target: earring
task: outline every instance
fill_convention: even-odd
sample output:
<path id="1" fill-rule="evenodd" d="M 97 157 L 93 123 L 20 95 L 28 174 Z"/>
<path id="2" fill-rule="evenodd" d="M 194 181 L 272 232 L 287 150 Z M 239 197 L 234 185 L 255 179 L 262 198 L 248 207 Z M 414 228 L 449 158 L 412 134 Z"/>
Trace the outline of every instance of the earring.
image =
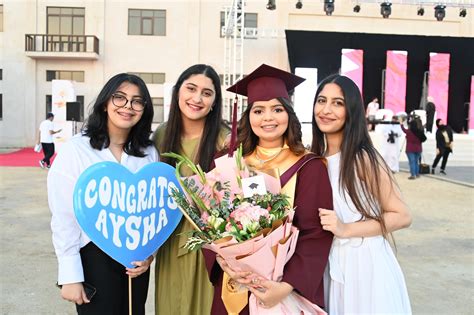
<path id="1" fill-rule="evenodd" d="M 210 112 L 213 111 L 213 106 L 210 107 Z"/>

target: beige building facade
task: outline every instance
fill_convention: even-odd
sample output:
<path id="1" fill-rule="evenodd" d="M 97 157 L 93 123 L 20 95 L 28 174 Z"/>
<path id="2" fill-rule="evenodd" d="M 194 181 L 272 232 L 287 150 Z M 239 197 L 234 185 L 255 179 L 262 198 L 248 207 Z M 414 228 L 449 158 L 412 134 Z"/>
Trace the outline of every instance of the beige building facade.
<path id="1" fill-rule="evenodd" d="M 212 65 L 218 73 L 224 74 L 225 38 L 221 35 L 222 19 L 224 7 L 232 5 L 232 0 L 24 0 L 2 0 L 0 4 L 0 70 L 0 93 L 1 97 L 0 118 L 0 147 L 24 147 L 33 145 L 37 128 L 51 107 L 52 80 L 59 79 L 72 80 L 75 92 L 86 116 L 90 104 L 108 78 L 120 72 L 138 73 L 146 82 L 155 105 L 155 123 L 164 120 L 163 105 L 165 101 L 166 87 L 172 85 L 183 70 L 192 64 L 203 63 Z M 243 73 L 247 74 L 263 62 L 284 69 L 289 69 L 288 57 L 284 30 L 298 30 L 467 37 L 474 38 L 474 21 L 472 3 L 468 3 L 466 18 L 459 16 L 460 7 L 447 5 L 445 19 L 440 22 L 434 18 L 433 5 L 425 5 L 425 16 L 417 16 L 418 5 L 393 1 L 392 12 L 389 18 L 385 19 L 381 17 L 379 1 L 359 2 L 361 9 L 359 13 L 352 12 L 356 1 L 344 0 L 335 1 L 335 11 L 328 17 L 323 10 L 323 0 L 304 0 L 302 9 L 295 8 L 296 0 L 276 0 L 276 10 L 266 10 L 267 0 L 247 0 L 244 7 L 246 24 L 250 31 L 243 43 Z"/>

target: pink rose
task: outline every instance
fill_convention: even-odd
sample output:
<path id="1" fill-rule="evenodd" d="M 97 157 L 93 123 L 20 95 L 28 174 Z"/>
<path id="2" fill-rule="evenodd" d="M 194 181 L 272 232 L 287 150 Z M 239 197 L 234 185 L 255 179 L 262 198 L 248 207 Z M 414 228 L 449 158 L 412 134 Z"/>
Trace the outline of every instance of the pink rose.
<path id="1" fill-rule="evenodd" d="M 201 215 L 201 219 L 206 225 L 208 222 L 209 214 L 207 212 L 203 212 Z"/>

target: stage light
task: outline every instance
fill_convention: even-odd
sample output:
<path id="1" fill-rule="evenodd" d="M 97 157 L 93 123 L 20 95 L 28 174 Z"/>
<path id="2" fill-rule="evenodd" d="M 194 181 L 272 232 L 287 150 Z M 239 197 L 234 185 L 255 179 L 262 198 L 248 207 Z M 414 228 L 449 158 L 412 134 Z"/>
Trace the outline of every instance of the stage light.
<path id="1" fill-rule="evenodd" d="M 324 10 L 326 14 L 326 15 L 331 16 L 334 11 L 335 6 L 334 4 L 334 0 L 324 0 Z"/>
<path id="2" fill-rule="evenodd" d="M 268 0 L 268 2 L 266 6 L 267 9 L 270 10 L 275 10 L 276 8 L 276 0 Z"/>
<path id="3" fill-rule="evenodd" d="M 438 22 L 439 21 L 443 21 L 444 18 L 446 14 L 445 7 L 446 9 L 446 6 L 441 4 L 436 6 L 435 5 L 434 11 L 434 15 Z"/>
<path id="4" fill-rule="evenodd" d="M 467 14 L 467 10 L 465 8 L 461 8 L 459 14 L 459 16 L 465 18 Z"/>
<path id="5" fill-rule="evenodd" d="M 380 12 L 383 17 L 384 18 L 388 18 L 391 14 L 391 7 L 392 3 L 388 2 L 384 2 L 380 4 L 381 10 L 380 8 Z"/>
<path id="6" fill-rule="evenodd" d="M 295 6 L 297 10 L 298 9 L 302 9 L 303 5 L 302 0 L 298 0 Z"/>
<path id="7" fill-rule="evenodd" d="M 418 8 L 417 15 L 419 16 L 423 16 L 425 12 L 424 8 L 423 7 L 419 7 L 421 8 Z"/>
<path id="8" fill-rule="evenodd" d="M 354 6 L 353 11 L 353 12 L 358 13 L 360 12 L 361 8 L 359 4 L 358 4 Z"/>

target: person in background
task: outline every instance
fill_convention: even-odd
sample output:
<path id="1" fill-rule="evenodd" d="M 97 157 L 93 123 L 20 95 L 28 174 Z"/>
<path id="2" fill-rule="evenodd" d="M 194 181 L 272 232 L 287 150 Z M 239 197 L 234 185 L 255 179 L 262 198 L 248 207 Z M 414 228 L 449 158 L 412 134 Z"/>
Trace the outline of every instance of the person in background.
<path id="1" fill-rule="evenodd" d="M 435 170 L 437 165 L 442 157 L 442 161 L 440 169 L 440 174 L 446 175 L 445 171 L 449 155 L 449 154 L 453 152 L 453 134 L 452 130 L 450 126 L 445 124 L 442 119 L 437 119 L 436 122 L 437 131 L 436 132 L 436 156 L 433 162 L 431 172 L 433 174 L 435 174 Z"/>
<path id="2" fill-rule="evenodd" d="M 226 90 L 248 97 L 248 106 L 239 122 L 238 131 L 238 143 L 242 144 L 244 160 L 250 168 L 264 172 L 277 170 L 280 175 L 282 192 L 289 196 L 292 204 L 295 208 L 294 224 L 300 231 L 294 255 L 290 259 L 285 266 L 281 282 L 260 279 L 259 275 L 232 270 L 224 259 L 212 252 L 206 252 L 206 262 L 210 277 L 215 287 L 212 314 L 226 314 L 230 313 L 249 314 L 247 295 L 241 300 L 242 304 L 236 302 L 236 297 L 229 298 L 224 302 L 224 296 L 229 296 L 229 284 L 232 279 L 248 287 L 255 296 L 260 306 L 264 308 L 270 308 L 281 302 L 291 294 L 299 294 L 314 304 L 324 308 L 324 299 L 323 276 L 333 235 L 323 230 L 318 218 L 317 208 L 332 208 L 331 189 L 324 160 L 306 151 L 303 145 L 301 127 L 289 98 L 289 91 L 301 83 L 304 79 L 282 70 L 264 64 Z M 232 305 L 239 308 L 228 309 L 224 306 Z M 300 309 L 296 302 L 293 309 Z"/>
<path id="3" fill-rule="evenodd" d="M 374 130 L 375 126 L 375 124 L 374 123 L 377 112 L 378 111 L 380 106 L 379 107 L 378 98 L 376 97 L 374 97 L 371 102 L 367 105 L 366 113 L 366 117 L 368 124 L 369 131 L 370 131 Z"/>
<path id="4" fill-rule="evenodd" d="M 426 108 L 425 106 L 426 114 L 426 131 L 431 133 L 432 131 L 433 124 L 436 110 L 436 107 L 434 103 L 434 98 L 430 96 L 428 96 L 427 99 Z"/>
<path id="5" fill-rule="evenodd" d="M 223 148 L 230 130 L 224 123 L 222 119 L 222 96 L 220 79 L 217 73 L 211 66 L 203 64 L 195 64 L 182 72 L 173 88 L 168 121 L 160 126 L 153 134 L 153 141 L 160 153 L 173 152 L 185 155 L 202 168 L 206 172 L 210 170 L 215 154 Z M 156 259 L 155 284 L 155 313 L 167 315 L 210 314 L 213 295 L 213 288 L 207 274 L 203 255 L 201 251 L 189 251 L 183 247 L 187 240 L 189 231 L 193 230 L 191 224 L 183 217 L 181 222 L 169 238 L 158 251 Z M 177 163 L 173 158 L 164 157 L 160 160 L 173 166 Z M 186 176 L 191 175 L 191 171 L 183 166 L 181 175 Z"/>
<path id="6" fill-rule="evenodd" d="M 153 104 L 145 83 L 137 76 L 125 73 L 114 75 L 104 86 L 97 97 L 81 133 L 76 135 L 63 145 L 48 175 L 47 181 L 49 206 L 52 213 L 51 224 L 53 243 L 58 261 L 58 283 L 61 287 L 61 295 L 63 299 L 75 303 L 78 314 L 111 314 L 124 315 L 129 314 L 128 295 L 128 278 L 132 277 L 132 304 L 131 309 L 134 315 L 144 315 L 149 281 L 149 268 L 154 256 L 142 261 L 131 262 L 136 268 L 127 268 L 110 257 L 89 239 L 76 220 L 73 207 L 73 195 L 75 184 L 82 172 L 94 164 L 106 161 L 120 164 L 132 172 L 136 172 L 147 164 L 158 161 L 158 155 L 149 138 L 153 116 Z M 92 298 L 86 294 L 85 288 L 96 288 L 96 293 Z"/>
<path id="7" fill-rule="evenodd" d="M 408 130 L 404 125 L 404 124 L 401 120 L 400 125 L 402 130 L 406 135 L 406 154 L 408 159 L 410 171 L 410 175 L 407 179 L 412 180 L 418 178 L 420 175 L 419 168 L 419 164 L 421 159 L 422 149 L 422 142 L 426 141 L 426 137 L 424 133 L 422 123 L 420 117 L 412 115 L 408 117 Z"/>
<path id="8" fill-rule="evenodd" d="M 381 146 L 381 154 L 387 164 L 393 173 L 399 172 L 399 158 L 400 154 L 399 143 L 399 138 L 401 137 L 402 133 L 398 120 L 398 116 L 393 115 L 390 124 L 384 124 L 383 135 L 384 133 L 384 139 Z"/>
<path id="9" fill-rule="evenodd" d="M 349 78 L 339 75 L 331 75 L 323 80 L 318 87 L 314 101 L 312 126 L 313 130 L 312 151 L 319 155 L 325 156 L 328 162 L 329 177 L 332 187 L 334 210 L 319 209 L 320 221 L 324 230 L 332 232 L 335 236 L 329 257 L 328 304 L 327 312 L 332 315 L 347 314 L 411 314 L 411 307 L 404 277 L 388 240 L 389 233 L 407 227 L 411 224 L 411 216 L 390 170 L 375 148 L 367 130 L 362 99 L 357 85 Z"/>
<path id="10" fill-rule="evenodd" d="M 51 159 L 55 152 L 55 147 L 53 139 L 53 135 L 61 132 L 61 129 L 55 131 L 53 122 L 54 118 L 54 114 L 50 112 L 46 116 L 46 120 L 42 121 L 39 127 L 37 137 L 37 144 L 41 143 L 42 151 L 43 149 L 44 158 L 41 160 L 39 162 L 40 167 L 44 169 L 45 167 L 49 169 L 51 166 Z"/>

